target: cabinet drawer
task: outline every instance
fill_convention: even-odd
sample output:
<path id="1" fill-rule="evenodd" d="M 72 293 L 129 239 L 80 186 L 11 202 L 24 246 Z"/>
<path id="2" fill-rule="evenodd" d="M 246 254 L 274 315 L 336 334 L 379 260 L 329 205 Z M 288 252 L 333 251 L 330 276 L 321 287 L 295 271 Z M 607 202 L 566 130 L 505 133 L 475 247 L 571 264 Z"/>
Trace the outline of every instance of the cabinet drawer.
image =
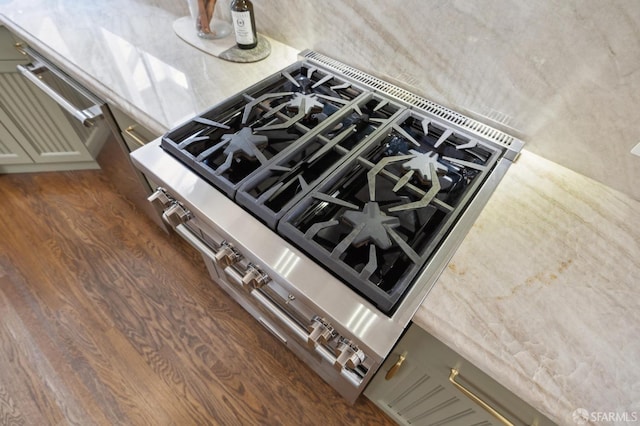
<path id="1" fill-rule="evenodd" d="M 132 151 L 149 142 L 157 138 L 159 135 L 151 131 L 137 122 L 126 114 L 119 110 L 118 108 L 111 106 L 111 109 L 115 120 L 120 130 L 129 150 Z"/>
<path id="2" fill-rule="evenodd" d="M 15 44 L 19 41 L 14 38 L 14 37 L 10 31 L 4 27 L 0 25 L 0 61 L 13 62 L 21 64 L 27 63 L 28 59 L 15 48 Z M 15 72 L 15 66 L 12 71 Z"/>
<path id="3" fill-rule="evenodd" d="M 0 73 L 15 73 L 18 65 L 25 65 L 29 63 L 29 59 L 15 48 L 15 44 L 17 41 L 13 36 L 6 28 L 0 25 Z"/>
<path id="4" fill-rule="evenodd" d="M 470 425 L 475 424 L 554 425 L 551 421 L 441 342 L 417 326 L 412 325 L 405 335 L 399 342 L 365 391 L 365 395 L 400 424 L 407 425 L 449 424 Z M 457 372 L 454 378 L 452 370 Z"/>

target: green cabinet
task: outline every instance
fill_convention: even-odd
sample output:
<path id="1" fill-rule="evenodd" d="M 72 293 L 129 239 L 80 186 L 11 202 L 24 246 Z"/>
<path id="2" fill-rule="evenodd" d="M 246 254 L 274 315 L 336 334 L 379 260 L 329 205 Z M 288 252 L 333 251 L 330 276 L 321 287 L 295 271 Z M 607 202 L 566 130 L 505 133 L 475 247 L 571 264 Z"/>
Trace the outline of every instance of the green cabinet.
<path id="1" fill-rule="evenodd" d="M 0 26 L 0 173 L 44 171 L 99 168 L 95 159 L 109 133 L 108 127 L 98 122 L 88 125 L 79 121 L 63 108 L 47 93 L 19 72 L 18 67 L 33 76 L 32 80 L 41 85 L 45 85 L 59 97 L 82 110 L 89 102 L 65 81 L 60 79 L 43 64 L 16 49 L 16 40 L 6 28 Z"/>
<path id="2" fill-rule="evenodd" d="M 162 135 L 153 132 L 132 118 L 127 114 L 123 112 L 117 107 L 110 105 L 110 108 L 116 123 L 129 152 L 131 152 L 157 138 Z"/>
<path id="3" fill-rule="evenodd" d="M 554 423 L 437 339 L 416 325 L 412 325 L 396 346 L 365 391 L 365 395 L 399 424 L 417 426 L 453 424 L 458 425 L 554 425 Z"/>

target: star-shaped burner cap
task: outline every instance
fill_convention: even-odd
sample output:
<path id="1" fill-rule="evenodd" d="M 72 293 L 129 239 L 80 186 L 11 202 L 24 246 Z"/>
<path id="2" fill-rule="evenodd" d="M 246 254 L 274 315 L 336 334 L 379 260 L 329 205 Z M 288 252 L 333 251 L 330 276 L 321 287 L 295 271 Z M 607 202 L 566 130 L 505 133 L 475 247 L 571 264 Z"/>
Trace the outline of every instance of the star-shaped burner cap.
<path id="1" fill-rule="evenodd" d="M 268 144 L 268 137 L 263 135 L 255 135 L 250 127 L 245 127 L 233 134 L 226 134 L 221 137 L 221 143 L 226 143 L 227 145 L 223 151 L 226 155 L 240 153 L 244 155 L 248 158 L 255 158 L 259 147 Z"/>
<path id="2" fill-rule="evenodd" d="M 315 94 L 304 94 L 299 92 L 294 94 L 292 99 L 287 103 L 287 109 L 294 111 L 298 111 L 303 107 L 305 116 L 309 115 L 309 114 L 322 112 L 324 106 L 317 98 Z"/>
<path id="3" fill-rule="evenodd" d="M 390 249 L 393 245 L 388 230 L 400 226 L 400 222 L 399 218 L 392 216 L 388 216 L 381 211 L 377 202 L 371 201 L 366 203 L 362 210 L 348 210 L 343 213 L 342 219 L 359 231 L 352 241 L 352 245 L 357 247 L 371 241 L 377 246 L 382 249 Z"/>
<path id="4" fill-rule="evenodd" d="M 433 164 L 437 170 L 449 170 L 446 166 L 438 162 L 439 155 L 435 152 L 431 151 L 424 153 L 414 150 L 408 150 L 414 157 L 402 164 L 402 167 L 406 170 L 412 170 L 416 172 L 420 175 L 420 179 L 425 182 L 431 182 L 431 177 L 430 164 Z"/>

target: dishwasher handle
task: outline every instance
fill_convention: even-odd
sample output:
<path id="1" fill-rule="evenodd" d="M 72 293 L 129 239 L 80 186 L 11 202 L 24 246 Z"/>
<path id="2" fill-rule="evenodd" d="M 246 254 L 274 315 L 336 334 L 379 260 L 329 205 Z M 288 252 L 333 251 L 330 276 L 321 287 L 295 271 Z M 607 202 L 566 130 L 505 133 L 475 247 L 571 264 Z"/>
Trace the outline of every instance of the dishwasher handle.
<path id="1" fill-rule="evenodd" d="M 25 47 L 20 50 L 33 59 L 32 63 L 28 65 L 18 65 L 17 70 L 28 80 L 41 90 L 61 107 L 80 122 L 86 127 L 92 127 L 97 119 L 104 118 L 101 107 L 103 102 L 85 89 L 68 76 L 47 63 L 41 56 L 28 47 Z M 93 105 L 85 109 L 79 109 L 43 81 L 38 75 L 44 72 L 50 72 L 58 78 L 70 86 L 77 92 L 91 101 Z"/>

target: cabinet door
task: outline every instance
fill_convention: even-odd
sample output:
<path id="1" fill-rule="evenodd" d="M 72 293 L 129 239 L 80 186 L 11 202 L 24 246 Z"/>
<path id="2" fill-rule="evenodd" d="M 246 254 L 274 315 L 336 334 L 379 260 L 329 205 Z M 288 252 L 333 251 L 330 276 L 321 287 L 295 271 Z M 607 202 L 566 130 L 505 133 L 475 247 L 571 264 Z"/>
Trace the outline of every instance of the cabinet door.
<path id="1" fill-rule="evenodd" d="M 551 425 L 555 424 L 496 382 L 445 345 L 417 326 L 412 325 L 405 335 L 399 342 L 365 391 L 365 395 L 400 424 L 417 426 L 424 425 L 500 425 L 504 424 L 525 425 Z M 451 377 L 452 368 L 458 372 L 457 376 Z M 400 359 L 404 359 L 398 368 L 393 369 Z"/>
<path id="2" fill-rule="evenodd" d="M 21 145 L 25 141 L 24 137 L 19 130 L 11 121 L 0 103 L 0 165 L 17 164 L 30 164 L 34 162 Z M 15 41 L 11 33 L 4 27 L 0 25 L 0 73 L 9 72 L 15 72 L 16 66 L 27 62 L 25 56 L 20 54 L 14 47 Z M 0 167 L 0 172 L 4 171 Z"/>
<path id="3" fill-rule="evenodd" d="M 0 26 L 0 106 L 3 110 L 0 123 L 14 135 L 12 145 L 19 143 L 21 152 L 29 155 L 25 158 L 21 153 L 20 158 L 26 161 L 20 161 L 17 156 L 8 157 L 3 155 L 3 164 L 14 163 L 52 163 L 61 162 L 92 161 L 93 158 L 82 141 L 87 135 L 87 131 L 73 124 L 58 105 L 26 81 L 15 69 L 18 64 L 26 64 L 30 59 L 15 48 L 15 39 L 5 27 Z M 19 152 L 14 145 L 13 152 Z M 8 144 L 4 137 L 2 142 Z"/>
<path id="4" fill-rule="evenodd" d="M 93 157 L 82 140 L 86 136 L 86 130 L 75 124 L 56 103 L 27 81 L 18 73 L 0 73 L 0 104 L 9 118 L 20 130 L 26 139 L 26 143 L 22 143 L 22 147 L 36 163 L 93 161 Z"/>
<path id="5" fill-rule="evenodd" d="M 21 146 L 10 131 L 2 124 L 6 122 L 3 118 L 4 113 L 0 108 L 0 172 L 2 172 L 2 165 L 13 164 L 22 164 L 33 163 L 33 161 L 25 151 L 21 147 Z M 11 129 L 15 132 L 17 129 Z"/>
<path id="6" fill-rule="evenodd" d="M 0 117 L 2 137 L 0 144 L 0 173 L 86 169 L 100 168 L 95 160 L 109 134 L 109 127 L 100 120 L 96 112 L 101 106 L 94 97 L 87 94 L 85 89 L 76 87 L 72 80 L 23 43 L 16 50 L 16 40 L 6 28 L 0 26 Z"/>

